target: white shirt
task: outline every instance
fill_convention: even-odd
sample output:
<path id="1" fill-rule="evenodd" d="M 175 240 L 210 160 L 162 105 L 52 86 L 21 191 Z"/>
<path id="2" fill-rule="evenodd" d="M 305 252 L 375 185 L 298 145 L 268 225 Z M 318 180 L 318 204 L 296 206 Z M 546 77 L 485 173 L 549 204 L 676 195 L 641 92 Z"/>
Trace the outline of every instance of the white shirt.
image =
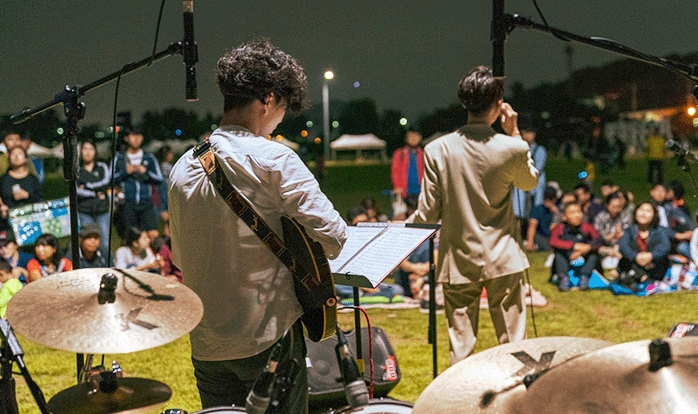
<path id="1" fill-rule="evenodd" d="M 156 257 L 150 248 L 145 248 L 145 255 L 135 255 L 129 246 L 122 246 L 115 251 L 114 264 L 115 268 L 120 269 L 136 268 L 155 261 Z"/>
<path id="2" fill-rule="evenodd" d="M 192 356 L 198 360 L 223 360 L 243 358 L 258 354 L 274 344 L 301 315 L 301 308 L 296 299 L 292 277 L 284 266 L 223 200 L 190 149 L 175 164 L 170 175 L 169 200 L 173 261 L 182 271 L 185 284 L 198 294 L 204 305 L 204 315 L 200 324 L 191 332 Z M 242 127 L 223 126 L 213 133 L 209 139 L 217 159 L 217 167 L 250 202 L 260 216 L 278 235 L 282 235 L 280 217 L 284 215 L 295 219 L 304 226 L 309 236 L 322 245 L 328 258 L 336 257 L 346 240 L 346 224 L 320 189 L 316 180 L 295 152 L 283 145 L 252 134 Z"/>

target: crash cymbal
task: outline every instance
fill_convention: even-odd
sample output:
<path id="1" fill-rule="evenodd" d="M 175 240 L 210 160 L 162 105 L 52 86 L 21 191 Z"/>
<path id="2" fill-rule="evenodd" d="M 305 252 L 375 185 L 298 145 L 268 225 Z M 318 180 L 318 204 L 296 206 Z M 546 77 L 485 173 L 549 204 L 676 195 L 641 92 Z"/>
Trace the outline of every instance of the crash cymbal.
<path id="1" fill-rule="evenodd" d="M 560 365 L 544 373 L 531 384 L 527 391 L 507 401 L 510 406 L 508 413 L 524 414 L 561 413 L 612 413 L 616 414 L 643 413 L 661 414 L 676 413 L 698 413 L 698 338 L 661 339 L 651 353 L 649 340 L 626 343 L 612 346 L 589 353 Z M 657 347 L 671 350 L 664 357 L 653 358 L 650 354 L 656 355 Z"/>
<path id="2" fill-rule="evenodd" d="M 610 345 L 610 342 L 595 339 L 572 337 L 541 337 L 500 345 L 477 353 L 455 364 L 441 374 L 424 390 L 415 403 L 412 413 L 502 413 L 503 402 L 512 395 L 526 392 L 523 383 L 524 376 L 561 364 L 570 359 Z"/>
<path id="3" fill-rule="evenodd" d="M 153 273 L 105 268 L 74 270 L 53 275 L 28 284 L 15 294 L 9 303 L 6 316 L 16 331 L 34 341 L 49 347 L 83 354 L 111 354 L 136 352 L 169 343 L 192 330 L 203 317 L 203 305 L 199 297 L 187 287 L 178 282 Z M 108 280 L 104 289 L 99 290 L 104 277 L 109 272 L 115 277 Z M 109 303 L 109 281 L 116 282 L 111 294 L 113 302 Z M 100 297 L 104 303 L 100 304 Z"/>
<path id="4" fill-rule="evenodd" d="M 106 392 L 94 387 L 88 383 L 83 383 L 61 391 L 48 401 L 48 407 L 52 414 L 109 414 L 113 413 L 130 414 L 145 414 L 155 409 L 169 400 L 172 394 L 170 387 L 165 384 L 154 380 L 138 378 L 118 378 L 115 391 Z"/>

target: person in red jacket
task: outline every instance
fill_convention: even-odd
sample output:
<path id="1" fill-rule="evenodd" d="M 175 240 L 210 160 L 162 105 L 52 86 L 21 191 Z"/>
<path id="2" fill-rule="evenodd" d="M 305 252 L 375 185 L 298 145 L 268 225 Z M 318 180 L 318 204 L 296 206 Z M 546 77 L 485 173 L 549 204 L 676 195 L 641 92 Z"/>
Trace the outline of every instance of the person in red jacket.
<path id="1" fill-rule="evenodd" d="M 572 266 L 579 267 L 579 275 L 580 279 L 579 286 L 582 291 L 588 289 L 589 279 L 593 270 L 597 267 L 599 259 L 597 251 L 602 241 L 599 232 L 590 224 L 584 221 L 581 207 L 575 203 L 568 203 L 564 208 L 563 223 L 558 224 L 551 232 L 550 245 L 554 250 L 555 254 L 554 266 L 559 282 L 559 291 L 570 291 L 571 285 L 569 271 Z"/>
<path id="2" fill-rule="evenodd" d="M 407 131 L 405 141 L 407 145 L 395 151 L 392 161 L 391 172 L 393 187 L 393 191 L 406 201 L 409 197 L 415 200 L 415 204 L 421 189 L 420 185 L 423 176 L 424 168 L 423 151 L 420 145 L 422 138 L 421 133 L 411 128 Z"/>

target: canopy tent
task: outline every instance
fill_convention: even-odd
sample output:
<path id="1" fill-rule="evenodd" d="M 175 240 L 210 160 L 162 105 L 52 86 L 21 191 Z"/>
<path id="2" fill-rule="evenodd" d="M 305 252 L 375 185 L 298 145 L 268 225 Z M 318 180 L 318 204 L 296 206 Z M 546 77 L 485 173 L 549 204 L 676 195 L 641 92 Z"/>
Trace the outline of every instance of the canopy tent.
<path id="1" fill-rule="evenodd" d="M 150 152 L 152 155 L 165 145 L 167 145 L 171 148 L 173 153 L 177 155 L 180 155 L 187 151 L 190 148 L 196 145 L 199 142 L 193 139 L 181 140 L 170 139 L 163 141 L 152 141 L 143 147 L 145 151 Z"/>
<path id="2" fill-rule="evenodd" d="M 32 142 L 27 152 L 27 155 L 37 158 L 45 159 L 46 158 L 55 158 L 56 156 L 51 149 L 42 146 L 33 142 Z M 8 152 L 4 144 L 0 144 L 0 152 Z"/>
<path id="3" fill-rule="evenodd" d="M 387 159 L 386 152 L 386 141 L 380 139 L 373 134 L 357 135 L 351 135 L 345 134 L 329 144 L 332 151 L 332 159 L 336 159 L 336 151 L 351 150 L 356 151 L 357 158 L 361 158 L 362 154 L 362 150 L 379 150 L 381 157 L 383 160 Z"/>

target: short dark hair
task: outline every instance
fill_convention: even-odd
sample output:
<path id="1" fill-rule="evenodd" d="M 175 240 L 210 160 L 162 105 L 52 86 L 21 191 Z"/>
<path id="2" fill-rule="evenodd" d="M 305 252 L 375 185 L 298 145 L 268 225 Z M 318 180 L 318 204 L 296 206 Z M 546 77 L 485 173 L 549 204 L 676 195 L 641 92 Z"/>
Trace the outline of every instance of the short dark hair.
<path id="1" fill-rule="evenodd" d="M 580 182 L 574 186 L 574 190 L 576 191 L 578 189 L 583 189 L 585 193 L 590 194 L 592 193 L 592 189 L 590 185 L 586 182 Z"/>
<path id="2" fill-rule="evenodd" d="M 684 197 L 685 191 L 683 184 L 680 181 L 674 180 L 667 185 L 668 189 L 672 190 L 676 199 L 680 199 Z"/>
<path id="3" fill-rule="evenodd" d="M 255 39 L 228 52 L 218 60 L 215 77 L 220 90 L 224 97 L 224 111 L 243 107 L 256 100 L 263 100 L 272 92 L 278 100 L 285 98 L 289 109 L 294 112 L 299 112 L 306 108 L 305 99 L 307 84 L 307 77 L 296 59 L 275 47 L 266 39 Z"/>
<path id="4" fill-rule="evenodd" d="M 7 273 L 12 273 L 12 267 L 8 261 L 4 258 L 1 255 L 0 257 L 0 271 Z"/>
<path id="5" fill-rule="evenodd" d="M 124 236 L 124 245 L 127 246 L 131 247 L 134 242 L 138 240 L 141 236 L 144 230 L 142 230 L 139 228 L 134 226 L 129 228 Z"/>
<path id="6" fill-rule="evenodd" d="M 504 90 L 504 85 L 502 80 L 494 77 L 491 69 L 485 66 L 479 66 L 472 69 L 465 77 L 460 80 L 458 87 L 458 96 L 461 102 L 468 111 L 477 116 L 482 115 L 492 107 L 495 103 L 503 98 Z"/>
<path id="7" fill-rule="evenodd" d="M 557 191 L 555 187 L 549 186 L 544 189 L 543 196 L 544 200 L 556 200 L 558 199 L 557 195 Z"/>

